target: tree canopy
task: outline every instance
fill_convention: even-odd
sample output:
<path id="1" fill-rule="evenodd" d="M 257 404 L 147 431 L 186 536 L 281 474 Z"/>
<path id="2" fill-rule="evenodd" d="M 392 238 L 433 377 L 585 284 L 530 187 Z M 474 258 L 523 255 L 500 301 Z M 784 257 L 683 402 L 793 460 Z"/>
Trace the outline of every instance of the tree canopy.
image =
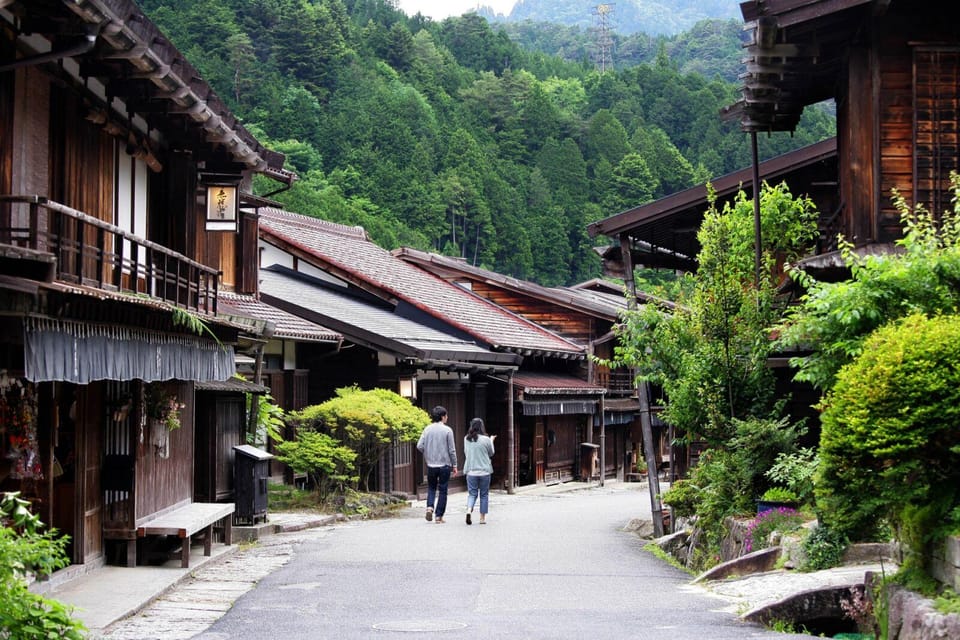
<path id="1" fill-rule="evenodd" d="M 603 74 L 585 58 L 544 53 L 511 38 L 505 27 L 474 13 L 437 22 L 421 16 L 408 17 L 386 0 L 144 0 L 143 9 L 187 56 L 238 117 L 267 146 L 288 153 L 288 166 L 303 178 L 275 198 L 298 213 L 365 227 L 375 242 L 391 250 L 401 244 L 461 257 L 476 265 L 545 284 L 568 284 L 600 275 L 600 261 L 583 229 L 587 223 L 750 164 L 748 141 L 734 124 L 720 122 L 718 110 L 738 98 L 734 78 L 709 69 L 710 60 L 722 59 L 739 69 L 739 43 L 727 37 L 738 30 L 703 25 L 688 34 L 645 44 L 646 54 Z M 811 107 L 793 137 L 762 137 L 760 154 L 764 159 L 834 134 L 832 115 Z M 274 192 L 277 186 L 262 177 L 253 184 L 258 193 Z"/>

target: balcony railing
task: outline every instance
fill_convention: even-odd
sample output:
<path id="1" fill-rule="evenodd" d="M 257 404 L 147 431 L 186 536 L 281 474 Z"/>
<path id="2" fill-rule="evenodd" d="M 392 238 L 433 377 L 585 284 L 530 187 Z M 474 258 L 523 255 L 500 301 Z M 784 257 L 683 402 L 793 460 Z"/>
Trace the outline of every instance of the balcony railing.
<path id="1" fill-rule="evenodd" d="M 617 369 L 611 370 L 604 367 L 598 367 L 596 374 L 597 383 L 606 388 L 610 395 L 623 396 L 631 396 L 636 394 L 636 386 L 633 373 L 627 369 Z"/>
<path id="2" fill-rule="evenodd" d="M 158 299 L 182 308 L 206 314 L 216 314 L 219 271 L 190 259 L 183 255 L 77 210 L 39 196 L 0 195 L 0 243 L 53 255 L 56 259 L 55 280 L 60 282 Z"/>

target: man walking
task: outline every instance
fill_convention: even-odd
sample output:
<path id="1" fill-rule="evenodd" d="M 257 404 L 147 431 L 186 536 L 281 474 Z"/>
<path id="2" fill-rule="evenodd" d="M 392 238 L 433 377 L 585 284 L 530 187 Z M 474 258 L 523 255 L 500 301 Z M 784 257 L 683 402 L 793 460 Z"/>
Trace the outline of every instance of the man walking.
<path id="1" fill-rule="evenodd" d="M 443 518 L 446 508 L 449 478 L 457 474 L 457 459 L 453 431 L 446 423 L 448 418 L 446 408 L 437 405 L 431 412 L 432 423 L 425 428 L 418 441 L 417 448 L 423 455 L 427 468 L 428 485 L 426 518 L 427 522 L 435 519 L 437 524 L 445 522 Z M 436 499 L 436 509 L 434 510 L 434 500 Z"/>

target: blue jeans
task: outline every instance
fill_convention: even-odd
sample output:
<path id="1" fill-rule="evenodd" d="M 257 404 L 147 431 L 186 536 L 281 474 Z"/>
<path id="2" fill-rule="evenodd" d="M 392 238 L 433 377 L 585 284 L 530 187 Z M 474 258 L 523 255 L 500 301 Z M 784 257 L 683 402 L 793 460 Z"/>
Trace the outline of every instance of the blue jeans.
<path id="1" fill-rule="evenodd" d="M 436 517 L 443 517 L 446 508 L 448 489 L 448 484 L 452 468 L 448 465 L 441 467 L 427 467 L 428 488 L 426 508 L 434 509 L 434 502 L 436 498 L 436 506 L 434 510 Z"/>
<path id="2" fill-rule="evenodd" d="M 468 494 L 467 507 L 468 511 L 472 511 L 479 495 L 480 505 L 480 512 L 483 516 L 488 513 L 489 495 L 489 491 L 491 483 L 491 475 L 467 475 L 466 479 L 467 481 Z"/>

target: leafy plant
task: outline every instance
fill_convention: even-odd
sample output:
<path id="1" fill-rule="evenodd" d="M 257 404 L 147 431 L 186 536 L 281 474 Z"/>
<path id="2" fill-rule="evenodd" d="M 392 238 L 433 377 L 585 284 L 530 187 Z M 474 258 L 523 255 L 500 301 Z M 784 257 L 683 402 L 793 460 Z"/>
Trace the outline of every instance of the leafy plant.
<path id="1" fill-rule="evenodd" d="M 145 397 L 146 403 L 146 411 L 149 418 L 162 422 L 168 430 L 172 431 L 181 428 L 181 420 L 180 411 L 187 406 L 179 400 L 176 394 L 167 393 L 165 383 L 154 383 L 147 385 Z"/>
<path id="2" fill-rule="evenodd" d="M 905 235 L 897 243 L 899 251 L 882 255 L 860 256 L 851 244 L 840 239 L 840 252 L 845 264 L 851 271 L 851 279 L 838 282 L 821 282 L 800 270 L 791 270 L 791 276 L 808 290 L 798 305 L 789 311 L 779 330 L 779 343 L 785 351 L 797 350 L 810 351 L 809 355 L 795 358 L 790 363 L 798 368 L 796 378 L 826 390 L 831 388 L 839 370 L 861 354 L 866 337 L 882 325 L 915 313 L 931 315 L 955 313 L 960 306 L 960 204 L 960 177 L 954 171 L 949 178 L 955 195 L 953 209 L 936 216 L 920 207 L 913 209 L 895 192 L 894 203 L 900 213 Z"/>
<path id="3" fill-rule="evenodd" d="M 934 608 L 939 612 L 946 615 L 954 614 L 955 615 L 960 615 L 960 594 L 950 588 L 945 588 L 934 600 Z"/>
<path id="4" fill-rule="evenodd" d="M 247 434 L 247 443 L 264 447 L 268 441 L 278 442 L 283 439 L 282 433 L 285 426 L 285 411 L 277 405 L 270 394 L 257 394 L 247 393 L 246 397 L 247 413 L 254 413 L 254 432 Z"/>
<path id="5" fill-rule="evenodd" d="M 839 565 L 848 544 L 847 540 L 842 534 L 826 525 L 819 523 L 807 536 L 802 543 L 805 559 L 802 569 L 806 571 L 816 571 L 834 567 Z"/>
<path id="6" fill-rule="evenodd" d="M 277 459 L 286 464 L 298 472 L 308 474 L 322 499 L 334 493 L 342 493 L 359 479 L 355 472 L 357 454 L 350 448 L 342 445 L 338 440 L 326 434 L 304 429 L 297 433 L 296 440 L 276 443 Z"/>
<path id="7" fill-rule="evenodd" d="M 792 196 L 784 183 L 773 187 L 765 183 L 759 197 L 764 241 L 759 282 L 755 270 L 752 202 L 741 191 L 733 203 L 718 209 L 714 193 L 709 194 L 710 205 L 697 236 L 701 244 L 696 275 L 687 276 L 691 284 L 677 288 L 684 293 L 669 314 L 651 305 L 624 314 L 619 329 L 620 341 L 614 352 L 616 363 L 637 368 L 640 378 L 662 386 L 667 399 L 663 419 L 676 427 L 680 433 L 705 440 L 713 447 L 726 447 L 737 429 L 734 420 L 764 419 L 777 413 L 773 377 L 766 363 L 772 347 L 768 329 L 778 321 L 781 313 L 776 292 L 778 259 L 803 254 L 816 236 L 816 215 L 810 200 Z"/>
<path id="8" fill-rule="evenodd" d="M 922 563 L 934 544 L 950 531 L 950 515 L 960 502 L 960 432 L 955 428 L 960 418 L 960 316 L 945 315 L 933 318 L 915 314 L 878 330 L 866 340 L 862 354 L 838 373 L 836 384 L 822 402 L 821 466 L 818 473 L 816 495 L 822 520 L 846 536 L 863 538 L 871 533 L 878 520 L 889 519 L 899 531 L 901 540 L 911 552 L 905 561 Z"/>
<path id="9" fill-rule="evenodd" d="M 19 497 L 19 493 L 4 493 L 0 498 L 0 638 L 23 640 L 62 638 L 69 640 L 81 640 L 84 636 L 84 625 L 71 617 L 71 609 L 58 601 L 45 598 L 28 590 L 27 575 L 43 576 L 70 564 L 64 552 L 67 538 L 58 536 L 55 529 L 43 530 L 44 526 L 37 515 L 30 513 L 28 502 Z"/>
<path id="10" fill-rule="evenodd" d="M 696 507 L 700 500 L 699 493 L 699 489 L 689 480 L 685 480 L 681 479 L 674 482 L 661 497 L 662 501 L 673 509 L 673 512 L 676 517 L 692 517 L 696 512 Z"/>
<path id="11" fill-rule="evenodd" d="M 798 503 L 799 501 L 797 495 L 790 490 L 780 487 L 772 487 L 764 492 L 759 500 L 766 502 L 787 503 Z"/>
<path id="12" fill-rule="evenodd" d="M 222 348 L 224 348 L 223 344 L 204 321 L 194 314 L 187 310 L 179 307 L 174 307 L 171 309 L 172 319 L 174 326 L 180 326 L 184 327 L 194 334 L 202 336 L 206 334 L 211 338 Z"/>
<path id="13" fill-rule="evenodd" d="M 788 533 L 798 529 L 804 524 L 804 516 L 794 509 L 785 506 L 765 511 L 757 515 L 747 526 L 744 548 L 747 553 L 769 547 L 769 538 L 773 532 Z"/>
<path id="14" fill-rule="evenodd" d="M 291 414 L 290 418 L 303 429 L 310 429 L 327 433 L 357 453 L 357 465 L 360 477 L 368 489 L 371 475 L 376 468 L 383 454 L 396 442 L 412 442 L 417 440 L 423 429 L 430 421 L 427 413 L 396 393 L 386 389 L 361 390 L 358 386 L 337 389 L 335 398 Z"/>
<path id="15" fill-rule="evenodd" d="M 772 466 L 764 473 L 768 479 L 784 487 L 794 494 L 796 501 L 805 504 L 812 502 L 814 495 L 814 478 L 818 464 L 818 460 L 815 448 L 801 448 L 793 452 L 785 452 L 778 454 Z"/>

